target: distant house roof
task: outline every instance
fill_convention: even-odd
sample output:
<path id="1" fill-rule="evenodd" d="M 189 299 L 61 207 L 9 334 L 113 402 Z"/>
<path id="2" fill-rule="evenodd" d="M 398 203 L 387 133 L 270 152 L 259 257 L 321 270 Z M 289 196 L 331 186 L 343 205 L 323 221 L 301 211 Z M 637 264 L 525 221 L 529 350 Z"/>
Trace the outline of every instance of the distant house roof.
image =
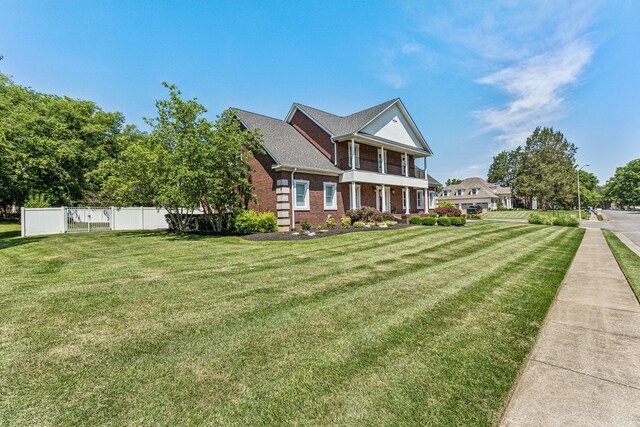
<path id="1" fill-rule="evenodd" d="M 399 99 L 397 98 L 346 116 L 339 116 L 311 107 L 298 103 L 292 105 L 303 111 L 330 132 L 334 136 L 344 135 L 354 133 Z"/>
<path id="2" fill-rule="evenodd" d="M 251 131 L 259 128 L 263 135 L 264 148 L 277 164 L 286 167 L 294 167 L 336 173 L 342 172 L 309 141 L 285 121 L 235 108 L 231 108 L 245 127 Z"/>
<path id="3" fill-rule="evenodd" d="M 493 198 L 497 198 L 501 195 L 511 195 L 511 189 L 507 187 L 503 187 L 496 184 L 490 184 L 485 180 L 479 177 L 472 177 L 464 180 L 459 184 L 445 186 L 442 191 L 449 191 L 452 193 L 447 196 L 443 196 L 441 191 L 440 198 L 444 200 L 461 200 L 470 199 Z M 456 190 L 463 190 L 463 195 L 456 195 Z M 471 194 L 472 189 L 478 189 L 478 194 Z"/>

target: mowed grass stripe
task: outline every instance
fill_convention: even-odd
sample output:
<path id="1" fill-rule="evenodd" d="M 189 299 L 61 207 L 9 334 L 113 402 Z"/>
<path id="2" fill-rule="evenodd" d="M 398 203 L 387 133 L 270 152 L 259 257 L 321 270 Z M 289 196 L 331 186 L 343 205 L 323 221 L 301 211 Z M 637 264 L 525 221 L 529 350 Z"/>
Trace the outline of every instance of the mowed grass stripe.
<path id="1" fill-rule="evenodd" d="M 117 247 L 118 238 L 93 241 L 98 250 L 113 248 L 102 260 L 84 254 L 91 245 L 91 236 L 83 236 L 76 243 L 44 240 L 12 248 L 38 263 L 42 254 L 72 256 L 63 266 L 40 274 L 47 279 L 37 287 L 23 287 L 19 282 L 26 277 L 12 264 L 9 279 L 0 279 L 0 286 L 20 290 L 18 298 L 12 294 L 12 307 L 0 305 L 0 336 L 9 346 L 0 346 L 0 390 L 8 392 L 0 405 L 0 419 L 15 424 L 131 424 L 360 424 L 380 417 L 381 423 L 406 424 L 421 420 L 452 420 L 435 416 L 460 411 L 458 421 L 481 419 L 446 397 L 450 387 L 459 387 L 460 379 L 434 381 L 428 386 L 432 393 L 427 403 L 412 398 L 423 384 L 425 367 L 438 370 L 440 361 L 456 355 L 453 346 L 465 334 L 449 315 L 485 313 L 487 319 L 500 319 L 506 308 L 521 306 L 508 292 L 491 293 L 503 287 L 497 277 L 525 277 L 508 266 L 517 264 L 522 271 L 545 267 L 541 263 L 519 260 L 551 253 L 554 245 L 579 242 L 580 230 L 507 224 L 475 224 L 465 229 L 419 227 L 399 231 L 367 232 L 297 243 L 230 242 L 220 239 L 179 240 L 155 234 L 141 238 L 123 237 L 123 247 Z M 245 274 L 235 271 L 214 272 L 207 264 L 212 254 L 232 252 L 224 263 L 261 266 L 261 258 L 267 265 L 264 271 Z M 498 383 L 481 376 L 478 383 L 488 388 L 481 420 L 501 406 L 500 391 L 509 387 L 512 377 Z M 140 267 L 152 272 L 166 262 L 163 275 L 140 284 L 125 275 L 141 275 L 123 256 L 143 258 Z M 510 334 L 511 324 L 496 322 L 491 333 L 466 322 L 474 336 L 484 337 L 486 343 Z M 488 347 L 478 346 L 479 354 L 466 352 L 459 363 L 463 379 Z M 451 339 L 438 341 L 437 352 L 430 352 L 417 343 L 449 335 Z M 358 252 L 331 252 L 339 246 L 347 249 L 352 235 Z M 398 382 L 399 371 L 415 365 L 422 368 L 407 370 L 404 382 Z M 279 268 L 273 264 L 274 251 L 286 259 Z M 526 351 L 536 332 L 524 331 Z M 85 269 L 90 262 L 97 262 L 93 279 Z M 545 255 L 554 271 L 564 266 Z M 478 388 L 459 395 L 461 401 L 472 397 Z M 339 257 L 332 274 L 325 263 Z M 472 275 L 464 270 L 468 263 L 479 266 Z M 105 277 L 119 277 L 111 287 L 105 285 Z M 561 252 L 572 258 L 571 243 Z M 86 280 L 86 292 L 80 292 L 80 280 Z M 495 300 L 505 304 L 496 312 Z M 43 311 L 42 301 L 51 303 Z M 306 268 L 296 269 L 300 260 Z"/>

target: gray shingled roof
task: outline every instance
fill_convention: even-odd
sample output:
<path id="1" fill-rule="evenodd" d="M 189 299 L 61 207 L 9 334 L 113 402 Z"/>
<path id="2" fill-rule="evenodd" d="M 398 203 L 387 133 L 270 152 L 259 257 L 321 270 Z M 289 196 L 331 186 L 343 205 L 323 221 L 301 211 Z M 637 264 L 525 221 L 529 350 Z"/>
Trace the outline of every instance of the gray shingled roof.
<path id="1" fill-rule="evenodd" d="M 429 184 L 432 185 L 438 186 L 442 186 L 442 183 L 441 183 L 431 176 L 432 175 L 427 174 Z"/>
<path id="2" fill-rule="evenodd" d="M 397 100 L 397 98 L 347 116 L 339 116 L 297 103 L 293 104 L 298 108 L 302 110 L 323 126 L 333 134 L 332 136 L 339 136 L 353 133 L 365 124 L 374 118 Z"/>
<path id="3" fill-rule="evenodd" d="M 231 108 L 239 119 L 249 130 L 259 129 L 263 134 L 264 146 L 276 163 L 287 166 L 312 169 L 338 173 L 342 172 L 309 141 L 285 121 L 238 109 Z"/>

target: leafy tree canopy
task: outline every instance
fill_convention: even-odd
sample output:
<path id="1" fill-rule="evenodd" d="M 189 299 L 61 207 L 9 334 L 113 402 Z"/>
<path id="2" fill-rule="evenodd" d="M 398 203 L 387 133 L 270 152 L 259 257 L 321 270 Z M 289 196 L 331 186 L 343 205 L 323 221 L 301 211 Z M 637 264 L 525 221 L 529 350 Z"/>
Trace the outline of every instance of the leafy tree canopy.
<path id="1" fill-rule="evenodd" d="M 607 183 L 605 189 L 606 199 L 613 201 L 620 205 L 626 206 L 631 205 L 640 205 L 640 159 L 636 159 L 623 166 L 617 168 L 615 174 Z"/>
<path id="2" fill-rule="evenodd" d="M 449 178 L 448 180 L 447 178 L 445 185 L 447 186 L 459 184 L 464 180 L 461 179 L 453 178 Z"/>

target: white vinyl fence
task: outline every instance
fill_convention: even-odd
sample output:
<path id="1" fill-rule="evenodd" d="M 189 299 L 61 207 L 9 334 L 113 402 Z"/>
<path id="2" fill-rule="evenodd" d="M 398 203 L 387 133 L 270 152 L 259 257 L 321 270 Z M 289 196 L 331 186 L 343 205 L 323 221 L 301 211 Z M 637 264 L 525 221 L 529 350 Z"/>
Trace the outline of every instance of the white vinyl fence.
<path id="1" fill-rule="evenodd" d="M 21 236 L 28 236 L 50 234 L 58 234 L 70 232 L 83 232 L 117 230 L 140 230 L 167 229 L 168 225 L 165 218 L 166 210 L 153 207 L 119 207 L 97 208 L 79 208 L 58 207 L 54 208 L 21 208 Z"/>

